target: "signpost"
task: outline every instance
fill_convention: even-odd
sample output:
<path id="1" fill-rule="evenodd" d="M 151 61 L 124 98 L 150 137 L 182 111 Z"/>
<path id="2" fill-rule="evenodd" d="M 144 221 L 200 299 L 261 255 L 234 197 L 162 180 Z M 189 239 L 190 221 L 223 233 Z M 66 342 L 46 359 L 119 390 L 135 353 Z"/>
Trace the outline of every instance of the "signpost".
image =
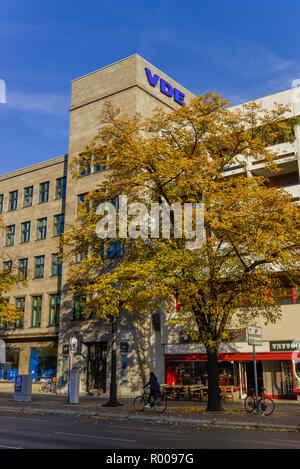
<path id="1" fill-rule="evenodd" d="M 73 370 L 73 359 L 74 355 L 77 355 L 81 353 L 81 337 L 76 333 L 70 337 L 68 346 L 69 356 L 69 362 L 68 385 L 68 399 L 69 403 L 76 403 L 79 398 L 79 373 Z M 78 386 L 78 391 L 77 389 Z"/>
<path id="2" fill-rule="evenodd" d="M 261 327 L 253 326 L 248 326 L 247 333 L 248 331 L 248 344 L 253 346 L 253 350 L 254 370 L 255 385 L 256 403 L 256 411 L 258 414 L 258 391 L 257 374 L 256 357 L 256 353 L 255 346 L 258 345 L 258 346 L 262 345 L 262 331 Z"/>

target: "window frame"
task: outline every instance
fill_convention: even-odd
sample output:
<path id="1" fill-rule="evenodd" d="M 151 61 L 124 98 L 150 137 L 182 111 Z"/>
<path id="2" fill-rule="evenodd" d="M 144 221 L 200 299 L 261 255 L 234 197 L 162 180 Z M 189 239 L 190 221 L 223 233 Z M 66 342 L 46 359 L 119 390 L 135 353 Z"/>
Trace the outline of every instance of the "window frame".
<path id="1" fill-rule="evenodd" d="M 31 207 L 33 203 L 33 196 L 34 186 L 29 186 L 24 188 L 24 195 L 23 204 L 23 208 Z M 30 193 L 26 193 L 27 190 L 31 190 Z"/>
<path id="2" fill-rule="evenodd" d="M 26 221 L 28 222 L 22 222 L 21 225 L 21 241 L 20 239 L 21 244 L 30 242 L 31 228 L 31 221 Z"/>
<path id="3" fill-rule="evenodd" d="M 18 206 L 18 190 L 14 190 L 9 192 L 8 210 L 9 211 L 16 211 Z"/>
<path id="4" fill-rule="evenodd" d="M 40 204 L 45 203 L 47 203 L 49 200 L 50 182 L 51 181 L 46 181 L 42 183 L 40 183 L 39 192 L 39 202 Z M 46 193 L 46 198 L 45 196 Z"/>
<path id="5" fill-rule="evenodd" d="M 31 327 L 40 327 L 41 324 L 42 312 L 43 299 L 42 295 L 37 295 L 32 297 L 32 310 L 31 323 Z M 35 301 L 36 299 L 37 303 L 35 305 Z M 36 322 L 36 324 L 33 323 Z M 35 318 L 35 322 L 34 320 Z"/>
<path id="6" fill-rule="evenodd" d="M 45 272 L 45 255 L 41 255 L 39 256 L 35 256 L 34 273 L 34 279 L 39 279 L 44 278 Z M 38 259 L 40 259 L 43 261 L 38 263 Z M 40 275 L 37 275 L 38 272 L 40 272 Z"/>
<path id="7" fill-rule="evenodd" d="M 47 217 L 44 217 L 37 220 L 37 240 L 42 240 L 46 239 L 47 235 Z M 44 223 L 40 225 L 40 222 L 42 222 Z"/>

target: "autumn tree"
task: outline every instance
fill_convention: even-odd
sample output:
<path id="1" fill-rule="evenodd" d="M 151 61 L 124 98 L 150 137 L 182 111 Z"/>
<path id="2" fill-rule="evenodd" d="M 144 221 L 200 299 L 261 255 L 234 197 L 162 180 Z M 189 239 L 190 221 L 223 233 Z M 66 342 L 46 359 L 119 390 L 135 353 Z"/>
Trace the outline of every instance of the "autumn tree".
<path id="1" fill-rule="evenodd" d="M 6 295 L 9 295 L 9 293 L 16 285 L 20 283 L 25 284 L 25 281 L 17 273 L 13 271 L 13 268 L 3 264 L 3 259 L 2 261 L 0 271 L 0 319 L 1 323 L 2 331 L 5 331 L 13 326 L 16 320 L 20 317 L 21 313 L 16 307 L 16 306 L 10 303 Z M 0 231 L 5 230 L 5 226 L 3 222 L 2 218 L 0 218 Z"/>
<path id="2" fill-rule="evenodd" d="M 81 254 L 82 261 L 70 268 L 70 284 L 75 292 L 84 291 L 87 297 L 86 312 L 96 311 L 100 317 L 118 317 L 121 303 L 124 312 L 149 314 L 162 305 L 169 311 L 174 310 L 174 300 L 179 297 L 184 305 L 175 317 L 171 315 L 169 320 L 190 330 L 196 326 L 207 353 L 208 369 L 208 410 L 220 410 L 217 354 L 225 330 L 235 324 L 253 324 L 259 316 L 267 323 L 276 321 L 281 313 L 271 293 L 295 282 L 299 279 L 299 210 L 287 192 L 267 187 L 265 178 L 252 176 L 247 170 L 249 161 L 262 160 L 273 173 L 280 171 L 276 164 L 276 153 L 268 146 L 271 139 L 277 134 L 290 139 L 291 129 L 286 117 L 287 108 L 277 104 L 270 112 L 253 102 L 238 109 L 229 109 L 229 103 L 216 94 L 207 93 L 192 100 L 190 104 L 168 113 L 157 108 L 151 118 L 143 119 L 140 115 L 127 116 L 108 103 L 100 117 L 98 133 L 73 163 L 75 177 L 81 177 L 81 169 L 92 161 L 107 168 L 103 181 L 89 195 L 80 209 L 77 222 L 65 237 L 68 252 Z M 201 244 L 188 249 L 189 233 L 176 231 L 174 211 L 170 210 L 170 237 L 162 236 L 163 224 L 160 220 L 160 235 L 151 236 L 151 210 L 154 203 L 169 208 L 174 205 L 203 208 L 203 239 Z M 121 194 L 132 210 L 128 212 L 126 230 L 118 231 L 114 239 L 99 236 L 99 223 L 106 216 L 99 208 L 104 201 L 116 201 Z M 105 253 L 110 242 L 122 240 L 123 256 L 115 260 L 106 260 Z M 227 177 L 228 169 L 237 165 L 243 170 L 233 177 Z M 138 237 L 128 236 L 133 224 Z M 245 309 L 245 300 L 252 306 Z"/>

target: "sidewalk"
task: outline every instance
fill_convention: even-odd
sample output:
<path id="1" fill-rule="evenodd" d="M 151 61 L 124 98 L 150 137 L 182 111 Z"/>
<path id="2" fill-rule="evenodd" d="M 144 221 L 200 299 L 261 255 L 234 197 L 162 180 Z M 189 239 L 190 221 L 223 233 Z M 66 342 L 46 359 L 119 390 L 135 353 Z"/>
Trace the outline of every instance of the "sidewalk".
<path id="1" fill-rule="evenodd" d="M 170 423 L 204 425 L 261 428 L 266 428 L 282 430 L 300 431 L 300 401 L 275 401 L 276 406 L 272 415 L 264 417 L 245 413 L 243 401 L 229 402 L 224 403 L 224 412 L 205 412 L 207 402 L 187 401 L 168 401 L 168 408 L 164 414 L 159 414 L 153 409 L 146 409 L 141 413 L 136 412 L 133 407 L 133 399 L 120 398 L 119 402 L 124 404 L 120 407 L 102 407 L 109 400 L 105 397 L 87 396 L 80 396 L 79 404 L 69 404 L 66 395 L 41 394 L 33 394 L 31 402 L 22 402 L 14 401 L 13 394 L 0 392 L 0 418 L 3 411 L 9 411 L 31 413 L 41 413 L 51 415 L 79 416 L 86 417 L 117 419 L 132 421 L 154 421 Z"/>

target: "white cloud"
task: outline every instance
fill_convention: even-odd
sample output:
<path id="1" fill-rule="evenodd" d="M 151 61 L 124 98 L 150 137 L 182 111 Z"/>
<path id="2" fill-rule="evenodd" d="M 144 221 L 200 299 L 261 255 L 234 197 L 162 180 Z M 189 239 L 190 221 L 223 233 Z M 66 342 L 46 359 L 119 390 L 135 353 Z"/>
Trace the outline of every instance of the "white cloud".
<path id="1" fill-rule="evenodd" d="M 66 112 L 69 106 L 69 98 L 67 95 L 52 93 L 31 93 L 15 91 L 11 91 L 7 90 L 6 104 L 8 108 L 23 111 L 27 111 L 39 113 L 55 115 L 62 114 Z"/>

